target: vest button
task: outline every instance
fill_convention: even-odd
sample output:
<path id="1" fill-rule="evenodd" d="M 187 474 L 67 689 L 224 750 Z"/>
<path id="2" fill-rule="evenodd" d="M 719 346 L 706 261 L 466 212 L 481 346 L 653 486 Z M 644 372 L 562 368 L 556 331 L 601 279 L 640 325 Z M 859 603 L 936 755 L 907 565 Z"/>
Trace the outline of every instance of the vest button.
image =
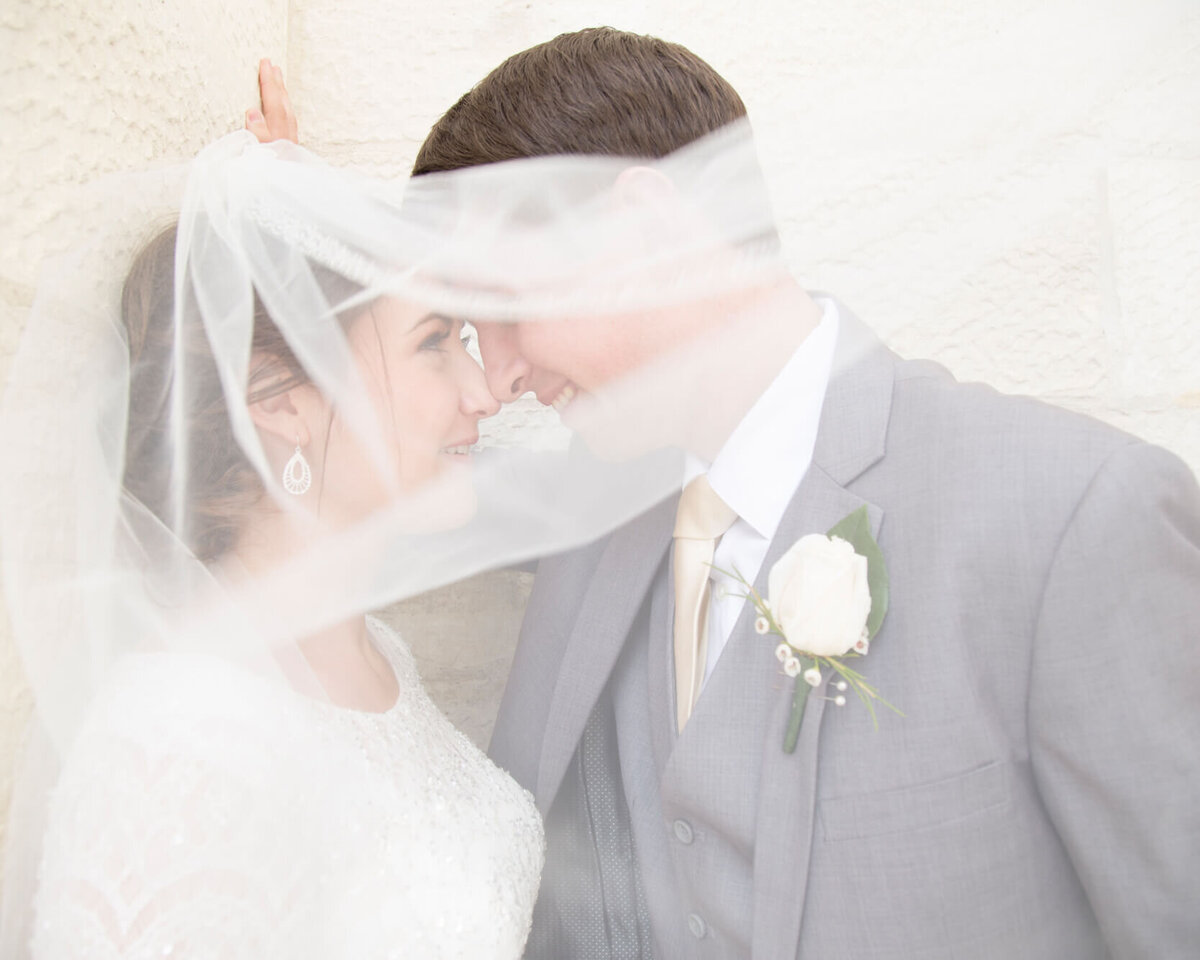
<path id="1" fill-rule="evenodd" d="M 689 845 L 693 842 L 694 836 L 693 831 L 690 825 L 686 820 L 680 819 L 675 819 L 673 826 L 673 831 L 676 838 L 682 844 Z"/>
<path id="2" fill-rule="evenodd" d="M 690 914 L 687 921 L 689 930 L 696 939 L 701 939 L 706 935 L 707 929 L 705 921 L 698 914 Z"/>

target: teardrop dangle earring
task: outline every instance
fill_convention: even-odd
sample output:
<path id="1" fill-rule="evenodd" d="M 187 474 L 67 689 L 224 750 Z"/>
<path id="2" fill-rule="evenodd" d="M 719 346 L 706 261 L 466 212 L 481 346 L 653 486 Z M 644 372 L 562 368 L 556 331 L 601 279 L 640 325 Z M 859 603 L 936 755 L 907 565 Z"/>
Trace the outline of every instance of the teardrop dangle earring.
<path id="1" fill-rule="evenodd" d="M 297 496 L 303 495 L 310 489 L 312 481 L 312 474 L 310 466 L 303 454 L 298 437 L 294 453 L 284 466 L 282 474 L 282 482 L 285 490 L 290 494 Z"/>

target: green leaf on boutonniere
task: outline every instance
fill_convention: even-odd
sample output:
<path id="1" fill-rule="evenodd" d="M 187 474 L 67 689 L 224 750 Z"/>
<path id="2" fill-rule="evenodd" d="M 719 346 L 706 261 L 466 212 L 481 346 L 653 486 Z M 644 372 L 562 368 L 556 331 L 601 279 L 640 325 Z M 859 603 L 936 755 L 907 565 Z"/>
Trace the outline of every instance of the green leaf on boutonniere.
<path id="1" fill-rule="evenodd" d="M 888 608 L 889 600 L 889 580 L 882 553 L 871 532 L 868 510 L 865 505 L 844 518 L 828 531 L 828 536 L 846 540 L 856 552 L 868 560 L 868 586 L 871 599 L 871 607 L 867 622 L 868 638 L 873 639 L 880 627 Z"/>

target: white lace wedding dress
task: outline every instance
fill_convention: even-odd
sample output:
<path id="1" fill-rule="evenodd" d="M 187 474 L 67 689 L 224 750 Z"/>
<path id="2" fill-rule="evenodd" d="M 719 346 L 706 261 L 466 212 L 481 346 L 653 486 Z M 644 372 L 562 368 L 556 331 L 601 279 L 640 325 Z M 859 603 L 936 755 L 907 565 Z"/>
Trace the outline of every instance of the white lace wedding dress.
<path id="1" fill-rule="evenodd" d="M 209 657 L 172 655 L 140 657 L 116 676 L 73 745 L 51 804 L 36 900 L 32 953 L 35 958 L 375 958 L 515 958 L 521 955 L 537 891 L 543 855 L 542 827 L 531 797 L 457 731 L 428 699 L 406 645 L 386 627 L 372 621 L 371 634 L 394 668 L 401 694 L 387 713 L 359 713 L 300 698 Z"/>

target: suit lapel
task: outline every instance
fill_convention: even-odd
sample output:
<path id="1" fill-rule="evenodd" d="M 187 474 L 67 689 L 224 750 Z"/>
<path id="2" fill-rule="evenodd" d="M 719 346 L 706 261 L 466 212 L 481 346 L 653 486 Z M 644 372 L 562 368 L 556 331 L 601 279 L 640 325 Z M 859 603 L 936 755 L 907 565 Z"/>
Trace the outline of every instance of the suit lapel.
<path id="1" fill-rule="evenodd" d="M 867 506 L 873 533 L 878 539 L 883 511 L 845 487 L 883 457 L 894 382 L 894 358 L 855 317 L 839 305 L 840 329 L 834 369 L 825 400 L 812 464 L 784 516 L 761 569 L 756 587 L 764 593 L 770 568 L 802 535 L 824 532 L 858 507 Z M 819 736 L 826 705 L 824 684 L 809 696 L 796 750 L 788 756 L 782 746 L 794 685 L 769 685 L 774 692 L 765 731 L 754 845 L 752 955 L 758 959 L 796 955 L 801 930 L 812 846 L 819 758 Z M 733 637 L 740 642 L 764 640 L 753 633 L 751 611 L 745 609 Z M 763 683 L 781 673 L 774 655 L 759 653 L 755 668 L 765 672 Z"/>
<path id="2" fill-rule="evenodd" d="M 600 559 L 580 606 L 565 652 L 550 707 L 537 778 L 536 800 L 543 814 L 549 809 L 599 696 L 617 660 L 671 538 L 677 497 L 664 501 L 613 534 Z"/>
<path id="3" fill-rule="evenodd" d="M 771 702 L 762 715 L 766 718 L 754 842 L 754 907 L 752 956 L 770 958 L 794 955 L 800 932 L 811 851 L 819 755 L 819 733 L 826 705 L 824 684 L 808 697 L 797 747 L 789 756 L 782 747 L 793 694 L 793 682 L 779 683 L 782 673 L 773 652 L 775 643 L 754 633 L 750 608 L 740 618 L 735 638 L 739 644 L 757 644 L 753 666 L 763 690 L 771 692 Z M 877 507 L 839 486 L 815 463 L 808 471 L 768 553 L 756 586 L 765 595 L 768 570 L 796 540 L 809 533 L 823 533 L 847 515 L 866 504 L 876 534 L 883 516 Z"/>

